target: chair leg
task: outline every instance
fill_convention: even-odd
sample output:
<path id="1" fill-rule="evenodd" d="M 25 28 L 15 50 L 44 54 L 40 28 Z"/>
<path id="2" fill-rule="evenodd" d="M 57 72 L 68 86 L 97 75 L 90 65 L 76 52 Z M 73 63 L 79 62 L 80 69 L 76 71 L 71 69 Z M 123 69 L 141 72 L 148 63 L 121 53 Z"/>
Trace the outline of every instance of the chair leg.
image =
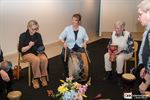
<path id="1" fill-rule="evenodd" d="M 17 73 L 17 80 L 21 79 L 20 78 L 20 65 L 18 65 L 17 70 L 18 70 Z"/>
<path id="2" fill-rule="evenodd" d="M 135 62 L 135 69 L 137 67 L 137 63 L 136 58 L 134 62 Z"/>
<path id="3" fill-rule="evenodd" d="M 31 64 L 29 62 L 28 71 L 28 85 L 31 86 Z"/>
<path id="4" fill-rule="evenodd" d="M 124 73 L 126 73 L 126 61 L 125 59 L 124 68 Z"/>
<path id="5" fill-rule="evenodd" d="M 49 80 L 49 67 L 47 68 L 48 72 L 48 75 L 46 77 L 48 82 Z"/>

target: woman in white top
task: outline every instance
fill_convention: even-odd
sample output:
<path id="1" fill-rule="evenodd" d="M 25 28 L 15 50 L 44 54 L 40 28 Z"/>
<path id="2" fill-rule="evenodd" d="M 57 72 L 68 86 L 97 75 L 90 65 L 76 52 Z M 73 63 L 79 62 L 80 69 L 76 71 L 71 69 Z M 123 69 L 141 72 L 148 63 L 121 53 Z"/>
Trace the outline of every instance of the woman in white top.
<path id="1" fill-rule="evenodd" d="M 127 31 L 125 31 L 125 22 L 119 21 L 118 20 L 115 24 L 115 31 L 113 31 L 112 36 L 108 45 L 113 44 L 117 45 L 118 46 L 118 50 L 115 55 L 116 55 L 116 71 L 119 79 L 118 84 L 119 86 L 120 84 L 120 78 L 123 71 L 124 60 L 129 59 L 131 56 L 132 58 L 133 50 L 133 39 L 131 37 L 130 33 Z M 106 76 L 105 74 L 104 80 L 106 80 L 110 78 L 111 77 L 112 69 L 110 58 L 110 54 L 107 52 L 104 56 L 105 64 Z"/>
<path id="2" fill-rule="evenodd" d="M 80 26 L 81 19 L 81 15 L 79 14 L 74 14 L 72 17 L 72 25 L 67 26 L 60 35 L 59 38 L 62 43 L 63 43 L 62 58 L 64 64 L 64 68 L 65 72 L 64 70 L 65 73 L 64 73 L 67 78 L 68 76 L 68 56 L 66 60 L 65 62 L 64 60 L 64 50 L 67 50 L 67 54 L 72 50 L 78 52 L 85 52 L 85 49 L 83 48 L 86 48 L 87 42 L 89 40 L 88 36 L 84 27 Z"/>

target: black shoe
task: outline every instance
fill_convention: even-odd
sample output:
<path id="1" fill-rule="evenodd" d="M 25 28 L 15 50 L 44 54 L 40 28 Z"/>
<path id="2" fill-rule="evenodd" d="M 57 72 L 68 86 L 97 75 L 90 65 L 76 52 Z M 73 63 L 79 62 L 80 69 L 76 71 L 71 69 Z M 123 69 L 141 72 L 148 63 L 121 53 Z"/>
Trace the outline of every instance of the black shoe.
<path id="1" fill-rule="evenodd" d="M 7 100 L 7 90 L 0 90 L 0 100 Z"/>
<path id="2" fill-rule="evenodd" d="M 117 84 L 118 86 L 122 86 L 123 82 L 122 84 L 122 74 L 117 74 Z"/>
<path id="3" fill-rule="evenodd" d="M 103 80 L 107 80 L 111 79 L 112 73 L 111 71 L 107 71 L 105 75 Z"/>

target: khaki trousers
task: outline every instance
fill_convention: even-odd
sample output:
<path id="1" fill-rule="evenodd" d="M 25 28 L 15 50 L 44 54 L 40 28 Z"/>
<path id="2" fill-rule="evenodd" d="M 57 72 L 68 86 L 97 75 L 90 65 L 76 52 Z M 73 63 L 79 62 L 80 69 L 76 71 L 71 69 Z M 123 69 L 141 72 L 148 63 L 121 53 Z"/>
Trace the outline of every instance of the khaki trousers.
<path id="1" fill-rule="evenodd" d="M 48 60 L 45 54 L 38 54 L 37 56 L 31 53 L 27 54 L 23 56 L 23 60 L 30 62 L 32 65 L 33 78 L 39 78 L 45 76 L 49 75 L 48 74 L 47 69 L 48 64 Z"/>

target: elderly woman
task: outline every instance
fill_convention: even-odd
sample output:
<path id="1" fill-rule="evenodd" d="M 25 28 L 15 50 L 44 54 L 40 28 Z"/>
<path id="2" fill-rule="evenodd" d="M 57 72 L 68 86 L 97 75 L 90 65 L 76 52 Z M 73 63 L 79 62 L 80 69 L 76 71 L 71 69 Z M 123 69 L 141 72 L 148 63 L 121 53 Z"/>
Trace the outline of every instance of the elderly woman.
<path id="1" fill-rule="evenodd" d="M 59 38 L 62 43 L 63 43 L 62 58 L 64 64 L 65 76 L 68 77 L 68 56 L 65 62 L 64 59 L 65 50 L 67 51 L 67 55 L 71 50 L 73 51 L 80 52 L 84 53 L 85 51 L 86 46 L 89 39 L 87 34 L 85 28 L 80 25 L 81 19 L 81 15 L 79 14 L 74 14 L 72 17 L 72 25 L 67 26 L 60 35 Z M 89 76 L 88 75 L 88 66 L 85 65 L 84 69 L 85 75 L 86 73 L 85 77 Z"/>
<path id="2" fill-rule="evenodd" d="M 145 92 L 150 85 L 150 0 L 142 0 L 140 4 L 138 6 L 138 11 L 139 15 L 138 19 L 144 27 L 145 25 L 146 27 L 144 34 L 143 32 L 143 37 L 139 52 L 139 66 L 137 67 L 141 67 L 142 66 L 143 67 L 140 72 L 140 76 L 143 80 L 139 86 L 139 89 L 142 94 L 145 94 Z"/>
<path id="3" fill-rule="evenodd" d="M 48 61 L 46 54 L 44 52 L 45 48 L 43 44 L 42 38 L 40 33 L 38 33 L 39 27 L 39 25 L 37 21 L 35 20 L 30 20 L 28 23 L 26 32 L 22 32 L 24 33 L 20 34 L 19 43 L 19 48 L 18 48 L 21 53 L 23 57 L 23 60 L 30 62 L 32 65 L 33 79 L 32 84 L 33 82 L 33 87 L 36 89 L 40 87 L 39 82 L 39 78 L 42 83 L 42 86 L 47 86 L 47 82 L 46 77 L 48 75 L 47 71 Z"/>
<path id="4" fill-rule="evenodd" d="M 114 24 L 115 28 L 115 31 L 113 31 L 110 41 L 108 45 L 108 47 L 110 47 L 111 43 L 112 45 L 116 45 L 117 47 L 117 52 L 113 52 L 116 54 L 112 56 L 115 56 L 117 57 L 114 57 L 116 62 L 116 70 L 118 78 L 118 83 L 120 86 L 120 81 L 121 75 L 123 72 L 123 68 L 124 62 L 125 60 L 130 58 L 131 56 L 132 58 L 133 50 L 133 41 L 129 32 L 127 31 L 125 31 L 125 22 L 119 21 L 118 21 Z M 111 57 L 110 54 L 111 56 L 110 52 L 107 52 L 104 56 L 105 64 L 106 76 L 105 74 L 104 80 L 110 79 L 112 71 L 112 69 L 111 62 L 112 62 L 110 58 Z M 107 48 L 109 49 L 111 48 L 109 48 Z"/>

